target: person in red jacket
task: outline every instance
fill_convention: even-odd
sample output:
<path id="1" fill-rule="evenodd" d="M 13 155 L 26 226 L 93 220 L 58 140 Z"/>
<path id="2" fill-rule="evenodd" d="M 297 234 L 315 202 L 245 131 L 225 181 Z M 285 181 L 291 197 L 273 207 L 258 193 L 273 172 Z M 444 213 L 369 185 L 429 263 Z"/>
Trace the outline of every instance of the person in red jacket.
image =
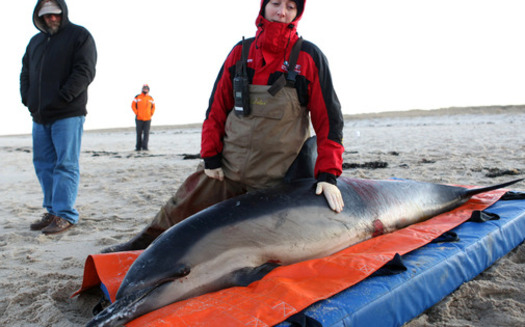
<path id="1" fill-rule="evenodd" d="M 259 14 L 256 21 L 257 31 L 248 48 L 247 42 L 243 41 L 234 46 L 224 63 L 215 82 L 202 128 L 201 155 L 204 161 L 196 172 L 188 177 L 175 194 L 161 209 L 146 228 L 128 242 L 107 248 L 101 252 L 111 252 L 144 249 L 165 230 L 193 214 L 221 201 L 254 190 L 272 187 L 284 182 L 284 177 L 310 134 L 309 126 L 310 120 L 316 135 L 317 153 L 314 174 L 317 180 L 316 193 L 324 195 L 331 210 L 341 212 L 344 205 L 342 197 L 337 185 L 337 178 L 342 172 L 342 154 L 344 150 L 342 143 L 343 118 L 339 101 L 334 90 L 327 60 L 318 47 L 297 35 L 296 28 L 304 10 L 306 0 L 262 0 Z"/>
<path id="2" fill-rule="evenodd" d="M 142 92 L 133 99 L 131 106 L 134 113 L 136 117 L 136 144 L 135 151 L 143 150 L 148 151 L 149 131 L 150 133 L 151 121 L 152 117 L 155 111 L 155 103 L 153 98 L 149 95 L 150 87 L 145 83 L 142 88 Z"/>

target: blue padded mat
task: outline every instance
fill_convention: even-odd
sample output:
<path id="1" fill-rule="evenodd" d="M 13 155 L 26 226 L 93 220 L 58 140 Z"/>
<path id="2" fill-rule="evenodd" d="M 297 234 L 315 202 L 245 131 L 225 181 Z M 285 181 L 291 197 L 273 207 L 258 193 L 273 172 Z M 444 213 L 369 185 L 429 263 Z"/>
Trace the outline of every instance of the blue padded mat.
<path id="1" fill-rule="evenodd" d="M 472 279 L 525 240 L 525 200 L 504 201 L 500 200 L 484 211 L 499 215 L 500 219 L 481 223 L 467 222 L 452 230 L 461 238 L 458 242 L 432 243 L 403 256 L 407 271 L 396 275 L 371 277 L 326 300 L 317 302 L 303 311 L 305 315 L 317 321 L 323 326 L 337 327 L 360 326 L 374 327 L 383 326 L 400 326 L 416 317 L 454 291 L 462 284 Z M 293 326 L 289 323 L 285 322 L 276 326 L 282 327 Z"/>

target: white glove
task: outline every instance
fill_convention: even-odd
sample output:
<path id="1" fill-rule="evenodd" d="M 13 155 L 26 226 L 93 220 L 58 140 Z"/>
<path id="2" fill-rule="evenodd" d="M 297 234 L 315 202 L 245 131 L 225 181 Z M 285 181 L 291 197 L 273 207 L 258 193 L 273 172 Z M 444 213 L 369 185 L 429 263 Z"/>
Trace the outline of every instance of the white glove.
<path id="1" fill-rule="evenodd" d="M 224 173 L 222 168 L 220 166 L 219 168 L 213 169 L 205 169 L 204 171 L 206 175 L 210 178 L 216 179 L 220 181 L 223 181 L 224 179 Z"/>
<path id="2" fill-rule="evenodd" d="M 319 195 L 323 193 L 331 209 L 339 214 L 343 210 L 344 204 L 341 193 L 337 186 L 326 182 L 317 182 L 316 194 Z"/>

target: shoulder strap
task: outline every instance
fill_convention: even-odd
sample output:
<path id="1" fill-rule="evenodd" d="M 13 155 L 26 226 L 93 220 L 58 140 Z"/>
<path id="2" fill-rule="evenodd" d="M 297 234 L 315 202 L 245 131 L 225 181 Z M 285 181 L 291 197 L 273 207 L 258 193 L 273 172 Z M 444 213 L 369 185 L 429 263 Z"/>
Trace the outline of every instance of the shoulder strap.
<path id="1" fill-rule="evenodd" d="M 297 76 L 297 73 L 295 69 L 303 41 L 304 41 L 302 37 L 300 37 L 294 45 L 291 52 L 289 60 L 288 73 L 286 78 L 288 82 L 290 82 L 294 84 L 292 86 L 296 85 L 295 84 L 295 80 Z"/>
<path id="2" fill-rule="evenodd" d="M 296 78 L 298 74 L 295 69 L 301 48 L 303 41 L 304 41 L 301 36 L 294 45 L 290 54 L 287 70 L 287 72 L 279 77 L 267 91 L 274 97 L 283 87 L 287 86 L 291 87 L 295 87 Z"/>
<path id="3" fill-rule="evenodd" d="M 254 37 L 246 39 L 243 36 L 242 43 L 242 50 L 241 59 L 236 62 L 236 76 L 247 76 L 247 60 L 250 48 L 251 45 L 255 38 Z"/>

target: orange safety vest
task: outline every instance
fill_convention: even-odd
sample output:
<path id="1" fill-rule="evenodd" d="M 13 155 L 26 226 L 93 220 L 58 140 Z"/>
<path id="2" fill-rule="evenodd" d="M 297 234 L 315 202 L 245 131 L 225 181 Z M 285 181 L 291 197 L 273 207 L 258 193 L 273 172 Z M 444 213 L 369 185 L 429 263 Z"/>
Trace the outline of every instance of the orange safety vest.
<path id="1" fill-rule="evenodd" d="M 146 121 L 150 121 L 155 111 L 155 102 L 151 96 L 141 93 L 135 97 L 131 105 L 132 109 L 136 116 L 137 120 Z"/>

